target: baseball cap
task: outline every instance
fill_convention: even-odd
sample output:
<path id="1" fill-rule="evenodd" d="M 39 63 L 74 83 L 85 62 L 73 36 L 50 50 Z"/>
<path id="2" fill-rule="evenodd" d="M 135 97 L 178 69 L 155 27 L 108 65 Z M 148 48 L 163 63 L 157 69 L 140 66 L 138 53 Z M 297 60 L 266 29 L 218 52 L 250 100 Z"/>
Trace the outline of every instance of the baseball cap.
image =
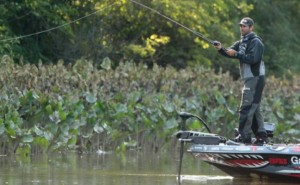
<path id="1" fill-rule="evenodd" d="M 240 21 L 239 25 L 243 25 L 252 26 L 254 23 L 253 19 L 250 18 L 250 17 L 246 17 L 244 18 Z"/>

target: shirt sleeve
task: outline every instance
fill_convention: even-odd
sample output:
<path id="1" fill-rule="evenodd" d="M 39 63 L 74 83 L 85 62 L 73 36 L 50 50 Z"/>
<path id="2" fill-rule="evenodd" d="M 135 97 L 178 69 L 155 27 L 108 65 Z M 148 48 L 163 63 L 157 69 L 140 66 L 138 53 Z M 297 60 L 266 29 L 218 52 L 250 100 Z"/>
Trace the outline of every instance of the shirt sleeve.
<path id="1" fill-rule="evenodd" d="M 231 56 L 227 55 L 226 50 L 226 49 L 222 48 L 219 50 L 218 51 L 219 53 L 224 56 L 230 58 L 238 58 L 235 56 Z M 231 45 L 228 49 L 232 49 L 238 51 L 240 41 L 236 41 L 233 45 Z"/>

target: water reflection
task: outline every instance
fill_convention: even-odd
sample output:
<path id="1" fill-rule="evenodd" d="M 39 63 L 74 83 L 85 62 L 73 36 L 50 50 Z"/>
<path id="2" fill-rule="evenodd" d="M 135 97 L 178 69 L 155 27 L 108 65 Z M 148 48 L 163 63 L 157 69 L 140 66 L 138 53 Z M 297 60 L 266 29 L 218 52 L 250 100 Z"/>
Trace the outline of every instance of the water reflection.
<path id="1" fill-rule="evenodd" d="M 194 177 L 185 179 L 183 178 L 182 182 L 180 184 L 178 181 L 178 185 L 192 185 L 207 184 L 212 185 L 210 184 L 217 185 L 245 185 L 275 185 L 273 184 L 280 185 L 291 185 L 300 184 L 294 179 L 283 179 L 276 177 L 278 178 L 270 178 L 254 176 L 250 177 L 243 177 L 241 176 L 237 178 L 230 178 L 230 176 L 200 176 L 202 175 Z"/>
<path id="2" fill-rule="evenodd" d="M 150 152 L 138 153 L 140 152 L 130 152 L 123 156 L 117 155 L 112 153 L 103 155 L 92 154 L 88 155 L 78 155 L 74 153 L 70 153 L 66 155 L 36 156 L 25 158 L 0 156 L 0 184 L 25 185 L 37 185 L 41 184 L 52 185 L 126 185 L 178 185 L 177 179 L 178 157 L 172 153 L 162 154 L 154 154 Z M 245 179 L 233 179 L 217 169 L 206 164 L 198 161 L 188 155 L 184 157 L 182 168 L 183 173 L 181 185 L 197 185 L 201 184 L 218 185 L 254 185 L 263 184 L 267 185 L 272 183 L 257 178 Z M 277 183 L 277 185 L 282 185 Z"/>
<path id="3" fill-rule="evenodd" d="M 181 181 L 176 183 L 179 185 L 182 185 L 190 183 L 199 184 L 211 184 L 212 181 L 213 183 L 214 184 L 225 184 L 227 182 L 232 182 L 233 178 L 233 177 L 225 175 L 224 176 L 212 175 L 185 175 L 181 176 Z"/>

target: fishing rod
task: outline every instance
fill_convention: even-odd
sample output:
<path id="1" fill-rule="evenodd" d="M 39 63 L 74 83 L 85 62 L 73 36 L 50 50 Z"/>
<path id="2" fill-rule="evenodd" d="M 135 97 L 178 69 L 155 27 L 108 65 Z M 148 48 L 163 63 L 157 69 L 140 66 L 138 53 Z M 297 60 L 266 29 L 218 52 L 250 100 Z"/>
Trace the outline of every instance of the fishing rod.
<path id="1" fill-rule="evenodd" d="M 163 14 L 158 11 L 143 4 L 134 0 L 129 0 L 133 3 L 140 6 L 153 12 L 164 18 L 181 27 L 191 32 L 200 38 L 208 43 L 213 45 L 216 46 L 220 44 L 218 41 L 214 41 L 206 37 L 200 33 L 185 26 L 178 22 Z"/>

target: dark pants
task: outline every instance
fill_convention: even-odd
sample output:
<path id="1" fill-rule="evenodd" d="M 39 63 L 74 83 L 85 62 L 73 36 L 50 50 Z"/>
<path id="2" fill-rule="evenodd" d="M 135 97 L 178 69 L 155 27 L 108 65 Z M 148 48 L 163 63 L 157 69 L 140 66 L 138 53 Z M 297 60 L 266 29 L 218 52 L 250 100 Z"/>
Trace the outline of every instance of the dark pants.
<path id="1" fill-rule="evenodd" d="M 264 127 L 264 122 L 263 117 L 260 110 L 260 104 L 262 96 L 262 94 L 265 84 L 265 80 L 264 76 L 260 76 L 256 77 L 248 78 L 244 80 L 244 84 L 240 108 L 239 128 L 239 132 L 244 142 L 251 142 L 251 137 L 252 131 L 254 132 L 255 136 L 260 133 L 266 133 L 266 131 Z"/>

